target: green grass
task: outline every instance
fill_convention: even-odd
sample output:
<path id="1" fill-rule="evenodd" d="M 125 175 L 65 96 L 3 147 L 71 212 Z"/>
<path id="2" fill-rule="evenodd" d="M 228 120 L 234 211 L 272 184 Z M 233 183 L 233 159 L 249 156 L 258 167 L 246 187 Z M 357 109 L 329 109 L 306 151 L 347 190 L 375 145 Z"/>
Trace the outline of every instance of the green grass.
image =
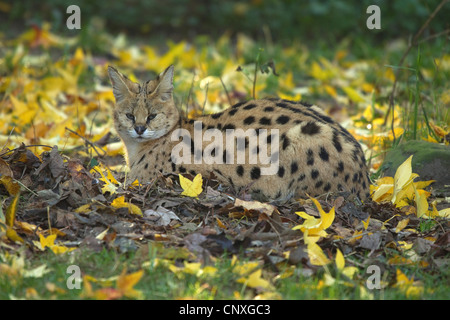
<path id="1" fill-rule="evenodd" d="M 98 279 L 105 279 L 119 275 L 126 268 L 128 274 L 143 269 L 144 275 L 134 288 L 142 291 L 145 299 L 167 299 L 190 298 L 205 300 L 214 299 L 251 299 L 261 292 L 236 281 L 241 277 L 233 271 L 232 257 L 224 255 L 211 264 L 218 270 L 210 275 L 197 275 L 171 271 L 166 264 L 155 265 L 155 259 L 161 259 L 180 254 L 170 248 L 166 252 L 157 245 L 158 249 L 150 244 L 133 253 L 123 254 L 104 249 L 99 252 L 81 249 L 69 254 L 56 255 L 49 251 L 36 255 L 32 259 L 25 262 L 25 269 L 29 270 L 44 264 L 52 271 L 39 278 L 32 278 L 0 274 L 0 299 L 20 298 L 43 299 L 81 299 L 85 284 L 81 283 L 81 289 L 68 289 L 66 283 L 71 274 L 67 273 L 67 267 L 72 264 L 79 266 L 83 275 L 89 275 Z M 364 268 L 360 268 L 355 280 L 348 279 L 331 264 L 325 269 L 318 269 L 315 275 L 310 275 L 311 269 L 304 269 L 300 266 L 278 265 L 280 274 L 288 269 L 292 271 L 288 277 L 280 280 L 273 276 L 277 274 L 266 265 L 263 269 L 263 278 L 269 279 L 273 286 L 272 297 L 290 300 L 305 299 L 409 299 L 413 298 L 428 299 L 450 299 L 450 291 L 446 284 L 450 275 L 448 268 L 443 267 L 439 272 L 430 273 L 418 267 L 412 266 L 397 267 L 406 275 L 420 281 L 424 288 L 423 294 L 416 296 L 408 296 L 404 290 L 391 286 L 377 290 L 366 289 L 365 283 L 369 275 L 364 273 Z M 383 276 L 383 280 L 395 281 L 395 269 L 391 268 Z M 327 273 L 335 279 L 333 284 L 326 285 Z M 98 284 L 92 284 L 94 290 L 102 287 Z M 249 260 L 238 258 L 239 263 L 245 263 Z M 105 287 L 115 287 L 114 280 Z M 29 291 L 34 289 L 37 295 L 30 295 Z M 173 263 L 177 265 L 176 258 Z M 56 291 L 54 287 L 61 288 Z"/>

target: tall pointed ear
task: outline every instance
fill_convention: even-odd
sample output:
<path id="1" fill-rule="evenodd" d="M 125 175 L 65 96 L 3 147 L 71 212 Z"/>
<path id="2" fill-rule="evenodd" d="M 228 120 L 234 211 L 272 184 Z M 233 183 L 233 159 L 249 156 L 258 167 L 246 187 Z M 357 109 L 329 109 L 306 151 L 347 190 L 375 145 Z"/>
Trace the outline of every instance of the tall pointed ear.
<path id="1" fill-rule="evenodd" d="M 171 65 L 163 72 L 158 76 L 159 82 L 158 87 L 157 85 L 156 91 L 159 96 L 161 100 L 166 101 L 170 99 L 172 97 L 173 87 L 174 66 L 172 65 Z"/>
<path id="2" fill-rule="evenodd" d="M 119 102 L 130 96 L 130 93 L 135 91 L 134 86 L 139 86 L 127 78 L 119 72 L 112 66 L 108 66 L 108 72 L 112 85 L 113 89 L 113 93 L 117 102 Z"/>

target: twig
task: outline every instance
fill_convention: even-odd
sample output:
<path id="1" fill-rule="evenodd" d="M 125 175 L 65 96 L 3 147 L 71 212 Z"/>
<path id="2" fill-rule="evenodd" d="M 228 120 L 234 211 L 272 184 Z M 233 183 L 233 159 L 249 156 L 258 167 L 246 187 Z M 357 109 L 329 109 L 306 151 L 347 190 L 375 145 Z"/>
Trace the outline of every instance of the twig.
<path id="1" fill-rule="evenodd" d="M 194 84 L 195 77 L 196 75 L 194 70 L 193 74 L 190 88 L 188 94 L 186 104 L 185 115 L 185 119 L 188 119 L 188 111 L 189 101 L 191 97 Z"/>
<path id="2" fill-rule="evenodd" d="M 26 148 L 33 147 L 44 147 L 52 149 L 52 147 L 47 145 L 42 145 L 39 144 L 35 145 L 24 145 L 22 146 Z M 7 154 L 15 151 L 16 150 L 20 148 L 21 147 L 16 147 L 18 148 L 15 148 L 11 150 L 5 151 L 4 153 L 0 154 L 0 158 L 1 157 Z"/>
<path id="3" fill-rule="evenodd" d="M 257 75 L 259 60 L 258 62 L 259 58 L 259 53 L 258 56 L 256 63 L 255 61 L 255 66 L 254 75 L 253 84 L 252 95 L 254 100 L 256 100 L 256 87 Z"/>
<path id="4" fill-rule="evenodd" d="M 207 100 L 207 96 L 209 87 L 209 82 L 207 82 L 206 85 L 205 98 L 203 104 L 202 111 L 202 115 L 204 115 L 204 111 Z"/>
<path id="5" fill-rule="evenodd" d="M 101 157 L 106 155 L 106 152 L 101 148 L 95 145 L 96 144 L 90 141 L 86 138 L 82 136 L 76 132 L 66 127 L 65 128 L 65 129 L 81 138 L 86 142 L 84 143 L 86 143 L 92 147 L 97 154 L 97 155 Z M 102 151 L 103 155 L 102 155 L 97 151 L 97 147 L 98 148 Z"/>
<path id="6" fill-rule="evenodd" d="M 227 89 L 225 85 L 221 76 L 219 78 L 224 89 L 228 100 L 230 107 L 232 104 L 231 98 Z"/>
<path id="7" fill-rule="evenodd" d="M 414 36 L 412 40 L 409 44 L 408 47 L 401 58 L 398 66 L 402 66 L 405 60 L 412 48 L 418 44 L 418 40 L 424 31 L 437 14 L 446 3 L 450 1 L 450 0 L 442 0 L 441 2 L 431 14 L 419 30 Z M 389 113 L 392 113 L 391 128 L 394 143 L 396 139 L 394 129 L 394 101 L 397 84 L 400 71 L 400 68 L 395 71 L 395 79 L 393 85 L 392 90 L 389 96 L 389 107 L 384 120 L 384 125 L 386 125 Z"/>
<path id="8" fill-rule="evenodd" d="M 418 44 L 420 44 L 427 41 L 437 38 L 444 35 L 450 34 L 450 29 L 447 29 L 443 31 L 429 36 L 426 38 L 419 41 Z"/>

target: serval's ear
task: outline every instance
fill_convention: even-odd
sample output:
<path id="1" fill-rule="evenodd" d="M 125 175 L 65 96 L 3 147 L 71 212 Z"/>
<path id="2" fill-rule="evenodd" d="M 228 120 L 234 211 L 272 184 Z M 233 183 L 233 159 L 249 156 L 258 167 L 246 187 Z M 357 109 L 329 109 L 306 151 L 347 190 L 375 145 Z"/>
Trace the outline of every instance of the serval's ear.
<path id="1" fill-rule="evenodd" d="M 155 91 L 160 98 L 161 100 L 166 101 L 172 98 L 173 86 L 174 67 L 175 66 L 171 65 L 164 71 L 158 76 L 157 81 L 159 82 Z"/>
<path id="2" fill-rule="evenodd" d="M 113 89 L 113 93 L 117 102 L 120 102 L 129 97 L 130 97 L 132 92 L 137 93 L 139 92 L 139 85 L 130 80 L 125 76 L 121 74 L 118 70 L 111 66 L 108 66 L 108 72 L 112 85 Z"/>

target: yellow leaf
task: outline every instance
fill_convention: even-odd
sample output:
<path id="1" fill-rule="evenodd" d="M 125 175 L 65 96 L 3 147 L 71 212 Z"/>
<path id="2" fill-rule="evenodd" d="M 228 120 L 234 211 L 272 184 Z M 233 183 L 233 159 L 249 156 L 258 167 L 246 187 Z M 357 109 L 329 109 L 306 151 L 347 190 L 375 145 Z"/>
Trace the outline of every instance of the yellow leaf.
<path id="1" fill-rule="evenodd" d="M 337 92 L 335 88 L 329 85 L 324 85 L 324 88 L 327 93 L 331 96 L 335 98 L 337 97 Z"/>
<path id="2" fill-rule="evenodd" d="M 5 224 L 10 227 L 12 227 L 14 224 L 17 206 L 20 195 L 20 192 L 18 192 L 9 205 L 6 211 L 5 220 Z"/>
<path id="3" fill-rule="evenodd" d="M 443 218 L 450 218 L 450 208 L 445 208 L 447 209 L 443 209 L 438 211 L 438 215 Z"/>
<path id="4" fill-rule="evenodd" d="M 386 200 L 386 196 L 390 196 L 393 192 L 393 189 L 394 185 L 392 184 L 381 184 L 376 190 L 373 194 L 372 197 L 373 201 L 380 202 L 384 200 Z"/>
<path id="5" fill-rule="evenodd" d="M 114 177 L 109 169 L 102 166 L 96 166 L 90 170 L 91 173 L 97 172 L 103 177 L 98 179 L 102 181 L 105 183 L 101 190 L 104 195 L 107 191 L 108 192 L 112 195 L 116 193 L 117 189 L 116 185 L 120 185 L 120 184 Z M 106 170 L 106 174 L 105 176 L 104 170 Z"/>
<path id="6" fill-rule="evenodd" d="M 409 218 L 405 219 L 404 219 L 398 222 L 397 226 L 395 230 L 396 233 L 398 233 L 405 228 L 408 224 L 410 220 Z"/>
<path id="7" fill-rule="evenodd" d="M 370 216 L 368 216 L 367 221 L 362 221 L 364 228 L 364 230 L 367 230 L 368 227 L 370 222 Z"/>
<path id="8" fill-rule="evenodd" d="M 422 295 L 424 289 L 422 284 L 418 281 L 414 281 L 414 279 L 413 278 L 409 279 L 408 278 L 401 270 L 397 269 L 396 280 L 396 282 L 394 286 L 398 288 L 404 292 L 408 298 L 410 297 L 414 297 Z"/>
<path id="9" fill-rule="evenodd" d="M 397 199 L 396 200 L 397 195 L 403 188 L 406 185 L 414 179 L 417 175 L 412 173 L 412 168 L 411 164 L 412 158 L 412 154 L 408 159 L 399 166 L 394 177 L 394 185 L 393 196 L 391 202 L 395 204 Z"/>
<path id="10" fill-rule="evenodd" d="M 269 281 L 266 280 L 261 277 L 262 273 L 262 269 L 258 269 L 247 277 L 244 277 L 237 280 L 238 283 L 243 283 L 247 286 L 253 288 L 271 289 L 272 287 Z"/>
<path id="11" fill-rule="evenodd" d="M 216 221 L 218 226 L 223 229 L 227 229 L 226 225 L 224 225 L 222 221 L 217 217 L 216 216 Z"/>
<path id="12" fill-rule="evenodd" d="M 40 249 L 43 250 L 47 247 L 51 249 L 55 254 L 59 254 L 75 250 L 75 248 L 69 248 L 65 246 L 56 245 L 54 242 L 55 242 L 57 236 L 56 234 L 52 234 L 47 237 L 45 237 L 41 234 L 38 236 L 40 237 L 40 241 L 38 244 L 40 245 Z"/>
<path id="13" fill-rule="evenodd" d="M 247 210 L 254 210 L 265 214 L 269 216 L 271 216 L 275 209 L 276 209 L 273 205 L 266 203 L 262 203 L 258 201 L 246 201 L 236 198 L 234 205 L 236 207 L 242 207 Z"/>
<path id="14" fill-rule="evenodd" d="M 180 194 L 182 195 L 197 198 L 199 194 L 203 191 L 202 186 L 203 181 L 202 179 L 202 175 L 198 173 L 192 181 L 184 177 L 180 174 L 179 173 L 180 185 L 184 191 Z"/>
<path id="15" fill-rule="evenodd" d="M 415 182 L 413 183 L 416 188 L 419 189 L 423 189 L 430 185 L 432 183 L 436 181 L 434 180 L 430 180 L 428 181 L 421 181 Z"/>
<path id="16" fill-rule="evenodd" d="M 330 261 L 323 252 L 321 248 L 315 243 L 313 242 L 309 242 L 307 246 L 308 255 L 310 260 L 311 264 L 314 265 L 322 266 L 327 264 L 331 262 Z"/>
<path id="17" fill-rule="evenodd" d="M 352 88 L 348 86 L 342 88 L 349 98 L 356 103 L 365 101 L 365 99 L 359 92 Z"/>
<path id="18" fill-rule="evenodd" d="M 336 265 L 339 270 L 343 270 L 345 266 L 345 261 L 344 257 L 342 253 L 338 248 L 337 251 L 335 261 Z"/>
<path id="19" fill-rule="evenodd" d="M 236 259 L 234 255 L 232 261 L 231 265 L 233 265 L 234 266 L 233 271 L 234 272 L 238 273 L 239 275 L 243 275 L 247 274 L 252 271 L 259 266 L 258 262 L 251 262 L 245 263 L 242 265 L 235 265 L 237 260 L 237 257 Z"/>
<path id="20" fill-rule="evenodd" d="M 428 210 L 428 203 L 426 197 L 423 193 L 419 193 L 419 191 L 414 187 L 415 192 L 416 212 L 417 217 L 421 217 L 427 214 Z"/>
<path id="21" fill-rule="evenodd" d="M 7 237 L 12 241 L 17 242 L 24 243 L 24 241 L 16 232 L 12 227 L 7 227 L 6 234 Z"/>
<path id="22" fill-rule="evenodd" d="M 125 268 L 117 280 L 117 287 L 120 292 L 126 297 L 129 298 L 142 299 L 143 297 L 143 292 L 134 288 L 134 287 L 139 281 L 142 277 L 144 271 L 142 270 L 126 275 L 126 270 Z"/>
<path id="23" fill-rule="evenodd" d="M 320 219 L 318 219 L 309 215 L 304 212 L 297 212 L 295 213 L 305 219 L 305 222 L 301 225 L 296 226 L 291 229 L 295 230 L 300 229 L 304 234 L 305 239 L 305 243 L 308 241 L 316 242 L 320 239 L 318 238 L 327 236 L 327 233 L 324 231 L 333 223 L 335 216 L 335 211 L 334 206 L 328 214 L 323 210 L 319 202 L 314 198 L 310 198 L 314 203 L 320 214 Z M 304 233 L 307 231 L 307 234 Z"/>
<path id="24" fill-rule="evenodd" d="M 89 212 L 90 210 L 90 205 L 92 204 L 87 204 L 83 205 L 74 210 L 77 213 L 83 213 L 85 214 Z"/>
<path id="25" fill-rule="evenodd" d="M 56 238 L 56 234 L 50 235 L 47 237 L 45 237 L 41 234 L 39 235 L 41 247 L 43 250 L 44 248 L 54 246 L 54 243 Z"/>
<path id="26" fill-rule="evenodd" d="M 398 241 L 398 243 L 397 248 L 401 250 L 401 251 L 405 251 L 411 249 L 413 245 L 413 243 L 408 243 L 405 241 Z"/>
<path id="27" fill-rule="evenodd" d="M 124 207 L 129 209 L 129 213 L 130 213 L 143 216 L 143 214 L 140 208 L 137 206 L 133 204 L 125 202 L 125 198 L 126 197 L 122 196 L 113 200 L 113 201 L 111 204 L 112 207 L 117 208 L 124 208 Z"/>
<path id="28" fill-rule="evenodd" d="M 15 196 L 19 193 L 20 189 L 20 185 L 16 182 L 14 180 L 11 176 L 6 175 L 2 175 L 0 179 L 0 183 L 4 185 L 6 189 L 11 196 Z M 2 161 L 4 162 L 0 157 L 0 164 Z M 0 173 L 2 173 L 1 171 L 0 169 Z"/>

